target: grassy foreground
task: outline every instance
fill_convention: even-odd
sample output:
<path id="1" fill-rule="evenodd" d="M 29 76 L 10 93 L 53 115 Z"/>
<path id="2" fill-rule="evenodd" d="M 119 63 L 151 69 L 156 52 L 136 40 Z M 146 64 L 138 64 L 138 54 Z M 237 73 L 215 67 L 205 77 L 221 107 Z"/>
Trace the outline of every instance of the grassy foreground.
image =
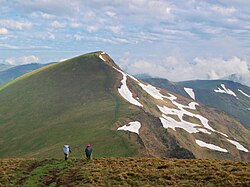
<path id="1" fill-rule="evenodd" d="M 42 160 L 30 159 L 0 159 L 0 186 L 250 186 L 250 162 L 223 161 L 213 160 L 195 160 L 148 158 L 105 158 L 93 159 L 88 162 L 83 159 L 78 159 L 72 158 L 67 161 L 55 159 L 46 159 Z"/>

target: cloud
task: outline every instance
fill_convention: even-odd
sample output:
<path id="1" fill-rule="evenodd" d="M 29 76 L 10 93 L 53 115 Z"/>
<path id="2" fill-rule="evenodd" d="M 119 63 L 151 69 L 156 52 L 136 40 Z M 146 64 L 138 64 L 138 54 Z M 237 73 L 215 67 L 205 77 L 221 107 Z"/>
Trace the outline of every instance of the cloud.
<path id="1" fill-rule="evenodd" d="M 36 56 L 32 55 L 30 56 L 23 56 L 18 58 L 12 57 L 9 58 L 5 60 L 6 62 L 7 63 L 11 65 L 20 65 L 33 63 L 37 63 L 39 60 L 40 59 Z"/>
<path id="2" fill-rule="evenodd" d="M 6 59 L 7 64 L 14 65 L 15 65 L 15 58 L 10 58 Z"/>
<path id="3" fill-rule="evenodd" d="M 51 26 L 55 28 L 62 28 L 66 26 L 62 23 L 57 21 L 54 21 L 50 23 L 50 27 Z"/>
<path id="4" fill-rule="evenodd" d="M 233 7 L 228 8 L 228 7 L 215 6 L 214 5 L 211 9 L 216 12 L 224 16 L 228 16 L 236 12 L 236 9 Z"/>
<path id="5" fill-rule="evenodd" d="M 3 35 L 8 34 L 8 30 L 5 28 L 0 28 L 0 34 L 1 34 Z"/>
<path id="6" fill-rule="evenodd" d="M 26 13 L 39 12 L 41 12 L 49 14 L 62 16 L 63 15 L 72 13 L 79 12 L 79 8 L 78 8 L 81 3 L 81 1 L 77 0 L 72 1 L 68 0 L 55 0 L 51 1 L 47 0 L 35 0 L 29 1 L 17 0 L 13 0 L 16 1 L 12 3 L 12 5 L 14 8 Z"/>
<path id="7" fill-rule="evenodd" d="M 19 49 L 23 50 L 23 49 L 27 50 L 28 49 L 51 49 L 51 47 L 49 46 L 44 46 L 46 45 L 42 46 L 32 46 L 34 45 L 28 46 L 16 46 L 8 44 L 1 44 L 0 42 L 0 49 L 10 49 L 14 50 L 15 49 Z"/>
<path id="8" fill-rule="evenodd" d="M 24 56 L 19 58 L 19 61 L 22 63 L 20 64 L 25 64 L 34 63 L 39 61 L 39 58 L 36 56 L 32 55 L 30 56 Z"/>
<path id="9" fill-rule="evenodd" d="M 15 50 L 22 56 L 27 55 L 21 49 L 27 48 L 32 49 L 40 49 L 31 47 L 35 44 L 42 46 L 46 49 L 50 44 L 55 49 L 63 51 L 67 47 L 72 51 L 79 51 L 84 48 L 87 52 L 98 48 L 108 51 L 113 55 L 117 57 L 121 56 L 124 51 L 130 52 L 129 64 L 124 63 L 124 67 L 128 68 L 131 72 L 149 72 L 154 75 L 157 75 L 171 79 L 176 80 L 176 72 L 181 72 L 180 79 L 205 78 L 203 77 L 215 78 L 223 75 L 215 68 L 210 67 L 214 65 L 212 61 L 229 61 L 236 55 L 241 61 L 245 60 L 250 66 L 250 48 L 249 35 L 250 15 L 249 8 L 250 3 L 243 0 L 212 0 L 214 1 L 181 0 L 177 1 L 173 0 L 93 0 L 89 1 L 75 0 L 35 0 L 29 1 L 17 0 L 13 0 L 13 4 L 6 0 L 0 8 L 1 12 L 0 27 L 6 29 L 8 33 L 4 35 L 6 31 L 0 30 L 0 40 L 5 44 L 0 44 L 0 48 L 4 49 L 4 59 L 8 58 L 9 53 L 5 51 Z M 38 55 L 45 57 L 50 61 L 50 59 L 58 59 L 68 57 L 50 50 L 49 54 L 43 50 L 43 55 Z M 211 66 L 203 67 L 209 69 L 198 76 L 197 70 L 195 64 L 203 65 L 205 62 Z M 174 55 L 171 51 L 176 48 L 180 48 L 181 55 Z M 77 54 L 68 52 L 67 55 L 72 56 Z M 228 73 L 233 71 L 226 69 Z"/>
<path id="10" fill-rule="evenodd" d="M 71 28 L 78 28 L 82 27 L 82 24 L 78 22 L 71 22 L 70 25 Z"/>
<path id="11" fill-rule="evenodd" d="M 185 60 L 174 56 L 169 56 L 159 63 L 155 63 L 144 60 L 131 61 L 131 59 L 121 59 L 121 66 L 127 71 L 132 74 L 139 74 L 146 73 L 152 76 L 157 77 L 161 77 L 166 78 L 172 81 L 180 81 L 187 80 L 204 79 L 213 80 L 218 79 L 222 79 L 229 76 L 233 74 L 241 75 L 245 77 L 250 77 L 250 72 L 249 67 L 247 62 L 237 57 L 233 57 L 229 59 L 215 58 L 204 58 L 196 57 L 191 63 Z"/>
<path id="12" fill-rule="evenodd" d="M 19 47 L 17 46 L 12 45 L 8 44 L 0 44 L 0 48 L 7 49 L 19 49 Z"/>
<path id="13" fill-rule="evenodd" d="M 92 33 L 98 31 L 99 27 L 96 25 L 89 25 L 91 26 L 87 26 L 87 28 L 86 28 L 88 32 Z"/>
<path id="14" fill-rule="evenodd" d="M 130 43 L 129 40 L 125 39 L 127 38 L 121 38 L 117 37 L 115 38 L 116 37 L 112 38 L 114 42 L 121 43 Z"/>
<path id="15" fill-rule="evenodd" d="M 28 21 L 17 21 L 10 19 L 4 19 L 0 20 L 0 26 L 2 26 L 9 29 L 19 30 L 30 29 L 32 27 L 32 23 Z"/>
<path id="16" fill-rule="evenodd" d="M 122 33 L 121 32 L 122 27 L 120 26 L 107 26 L 106 28 L 116 34 Z"/>
<path id="17" fill-rule="evenodd" d="M 112 18 L 116 16 L 116 13 L 112 11 L 107 11 L 106 14 L 107 15 L 110 17 L 112 17 Z"/>
<path id="18" fill-rule="evenodd" d="M 36 18 L 42 18 L 47 20 L 52 19 L 56 17 L 55 15 L 46 13 L 39 11 L 37 12 L 33 12 L 31 13 L 31 17 Z"/>
<path id="19" fill-rule="evenodd" d="M 80 41 L 85 38 L 83 35 L 79 34 L 74 34 L 73 37 L 76 41 Z"/>

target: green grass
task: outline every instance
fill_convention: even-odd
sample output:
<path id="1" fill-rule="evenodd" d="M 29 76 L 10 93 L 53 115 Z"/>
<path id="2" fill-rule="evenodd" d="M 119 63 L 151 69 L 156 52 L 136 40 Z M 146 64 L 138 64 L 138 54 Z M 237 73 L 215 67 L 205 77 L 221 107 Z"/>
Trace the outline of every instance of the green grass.
<path id="1" fill-rule="evenodd" d="M 95 53 L 91 53 L 40 69 L 25 75 L 5 85 L 0 88 L 0 145 L 2 148 L 0 151 L 0 157 L 10 157 L 27 156 L 44 158 L 50 156 L 60 158 L 62 155 L 62 147 L 66 142 L 71 146 L 74 156 L 78 157 L 82 156 L 84 147 L 87 143 L 91 143 L 96 151 L 94 152 L 95 156 L 127 156 L 135 154 L 136 146 L 130 144 L 125 136 L 113 128 L 114 123 L 121 118 L 125 118 L 133 113 L 133 109 L 117 94 L 117 88 L 114 88 L 116 75 L 111 67 L 104 63 Z"/>
<path id="2" fill-rule="evenodd" d="M 70 159 L 67 161 L 52 159 L 38 160 L 8 159 L 0 160 L 0 185 L 3 186 L 92 186 L 169 186 L 250 186 L 250 163 L 248 162 L 225 161 L 211 160 L 199 160 L 149 158 L 105 158 L 93 159 L 89 162 L 82 159 Z M 15 165 L 16 171 L 12 170 Z"/>

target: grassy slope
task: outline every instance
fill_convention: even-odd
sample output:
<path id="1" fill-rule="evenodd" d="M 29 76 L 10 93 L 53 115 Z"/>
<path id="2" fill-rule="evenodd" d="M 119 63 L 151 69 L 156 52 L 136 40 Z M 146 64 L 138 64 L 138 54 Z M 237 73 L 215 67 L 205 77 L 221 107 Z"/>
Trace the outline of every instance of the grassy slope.
<path id="1" fill-rule="evenodd" d="M 4 159 L 0 160 L 0 185 L 3 186 L 84 186 L 88 185 L 101 186 L 184 186 L 250 186 L 250 162 L 244 162 L 209 160 L 160 159 L 154 158 L 104 158 L 94 159 L 89 162 L 83 160 L 71 158 L 68 162 L 55 159 L 35 160 L 13 159 Z"/>
<path id="2" fill-rule="evenodd" d="M 71 145 L 74 156 L 80 156 L 83 152 L 84 146 L 88 143 L 93 143 L 95 151 L 95 156 L 126 156 L 134 154 L 135 145 L 130 145 L 120 132 L 112 129 L 112 126 L 118 118 L 124 118 L 134 111 L 120 98 L 115 95 L 113 86 L 115 81 L 114 74 L 107 65 L 102 62 L 96 54 L 88 54 L 79 57 L 40 69 L 25 75 L 7 84 L 0 87 L 0 148 L 0 157 L 25 156 L 48 157 L 46 156 L 61 157 L 62 153 L 62 147 L 66 142 Z M 112 141 L 112 147 L 109 145 Z"/>

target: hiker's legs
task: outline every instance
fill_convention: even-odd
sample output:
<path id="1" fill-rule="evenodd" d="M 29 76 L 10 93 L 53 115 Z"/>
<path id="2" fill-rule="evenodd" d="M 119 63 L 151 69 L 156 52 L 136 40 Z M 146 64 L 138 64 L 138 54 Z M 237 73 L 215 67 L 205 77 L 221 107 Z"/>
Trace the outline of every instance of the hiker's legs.
<path id="1" fill-rule="evenodd" d="M 91 154 L 86 154 L 87 160 L 90 160 L 91 156 Z"/>
<path id="2" fill-rule="evenodd" d="M 64 153 L 65 157 L 65 160 L 69 159 L 68 158 L 68 154 Z"/>

